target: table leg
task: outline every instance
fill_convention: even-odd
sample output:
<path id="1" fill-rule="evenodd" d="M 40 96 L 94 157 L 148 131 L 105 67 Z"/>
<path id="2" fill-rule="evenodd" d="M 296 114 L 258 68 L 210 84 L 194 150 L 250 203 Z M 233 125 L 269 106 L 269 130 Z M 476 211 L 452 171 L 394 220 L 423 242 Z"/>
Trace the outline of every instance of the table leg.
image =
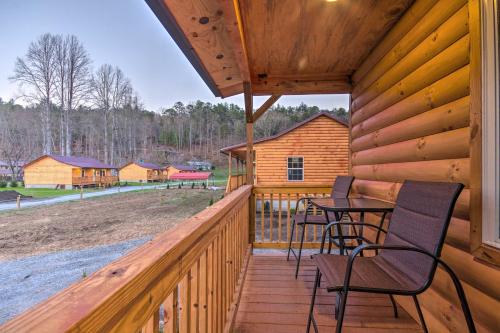
<path id="1" fill-rule="evenodd" d="M 384 221 L 387 213 L 385 211 L 382 216 L 379 224 L 379 228 L 383 228 Z M 376 244 L 378 244 L 380 235 L 380 230 L 381 229 L 377 230 L 376 239 Z"/>
<path id="2" fill-rule="evenodd" d="M 359 246 L 363 244 L 363 225 L 360 225 L 359 228 L 359 238 L 357 239 L 358 245 Z M 365 213 L 366 212 L 362 211 L 360 213 L 360 223 L 364 223 L 365 219 Z M 360 256 L 364 256 L 363 251 L 361 251 Z"/>
<path id="3" fill-rule="evenodd" d="M 345 255 L 345 245 L 343 237 L 342 226 L 339 224 L 337 224 L 337 234 L 339 241 L 339 251 L 340 255 Z M 341 215 L 338 213 L 340 212 L 334 212 L 335 218 L 337 222 L 341 222 Z"/>

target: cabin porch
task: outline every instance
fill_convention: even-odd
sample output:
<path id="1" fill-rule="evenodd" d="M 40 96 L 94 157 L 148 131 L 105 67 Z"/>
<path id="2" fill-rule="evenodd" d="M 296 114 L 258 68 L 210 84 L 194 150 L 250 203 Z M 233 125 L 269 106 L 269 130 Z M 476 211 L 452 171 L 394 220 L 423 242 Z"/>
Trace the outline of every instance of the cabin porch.
<path id="1" fill-rule="evenodd" d="M 311 264 L 304 263 L 298 281 L 290 271 L 294 264 L 283 257 L 259 252 L 261 248 L 285 249 L 290 235 L 291 218 L 300 197 L 311 195 L 327 196 L 332 186 L 254 186 L 253 149 L 254 122 L 282 95 L 350 93 L 349 174 L 355 176 L 352 194 L 394 202 L 404 179 L 463 183 L 466 187 L 455 207 L 441 258 L 452 267 L 462 281 L 478 332 L 496 332 L 500 326 L 499 249 L 483 242 L 483 186 L 483 115 L 490 110 L 483 109 L 481 37 L 481 12 L 489 1 L 461 0 L 372 1 L 373 10 L 355 1 L 307 1 L 308 11 L 290 1 L 208 1 L 146 0 L 216 95 L 229 96 L 244 92 L 247 125 L 246 186 L 241 181 L 219 202 L 78 283 L 0 327 L 4 332 L 60 332 L 65 331 L 162 332 L 304 332 L 305 316 L 309 302 Z M 413 301 L 397 296 L 401 317 L 396 319 L 391 316 L 388 298 L 357 295 L 350 300 L 344 332 L 416 332 L 420 330 Z M 468 332 L 451 280 L 439 269 L 431 287 L 418 297 L 430 332 Z M 320 304 L 316 309 L 321 330 L 330 332 L 335 323 L 331 315 L 331 297 L 320 292 Z M 307 230 L 305 247 L 317 250 L 322 227 L 311 226 Z M 272 95 L 254 112 L 253 99 L 257 95 Z M 335 23 L 330 34 L 325 34 L 320 19 Z M 345 49 L 333 37 L 337 29 L 345 43 Z M 367 220 L 380 218 L 370 214 Z M 274 4 L 271 11 L 263 7 Z"/>
<path id="2" fill-rule="evenodd" d="M 81 187 L 107 187 L 112 186 L 117 183 L 119 180 L 118 176 L 104 175 L 106 176 L 94 175 L 89 176 L 72 176 L 72 186 L 80 188 Z"/>
<path id="3" fill-rule="evenodd" d="M 60 332 L 72 330 L 90 332 L 98 331 L 127 332 L 304 332 L 315 268 L 305 255 L 298 279 L 294 279 L 295 260 L 287 261 L 283 250 L 261 250 L 255 248 L 263 245 L 250 241 L 258 224 L 252 219 L 255 190 L 249 185 L 244 185 L 210 207 L 81 281 L 8 322 L 0 328 L 1 332 Z M 411 307 L 398 305 L 399 317 L 394 319 L 390 300 L 387 296 L 353 294 L 348 301 L 344 332 L 422 332 Z M 315 312 L 321 332 L 331 332 L 336 324 L 333 314 L 334 295 L 320 291 Z M 274 239 L 272 247 L 279 249 L 286 246 L 284 235 L 282 240 Z M 424 310 L 426 321 L 432 327 L 436 315 Z M 450 323 L 454 327 L 466 327 L 459 316 Z M 310 241 L 311 252 L 317 251 L 318 242 Z M 457 313 L 453 307 L 442 311 Z M 430 302 L 426 295 L 421 301 Z"/>

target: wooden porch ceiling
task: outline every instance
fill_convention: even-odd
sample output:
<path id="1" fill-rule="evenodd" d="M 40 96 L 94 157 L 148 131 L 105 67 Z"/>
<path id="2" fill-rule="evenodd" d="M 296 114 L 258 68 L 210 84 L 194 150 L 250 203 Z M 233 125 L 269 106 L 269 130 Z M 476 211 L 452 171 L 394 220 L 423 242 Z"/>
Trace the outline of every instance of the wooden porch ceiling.
<path id="1" fill-rule="evenodd" d="M 248 0 L 145 0 L 215 95 L 225 97 L 243 93 L 243 81 L 251 82 L 253 95 L 333 93 L 349 93 L 351 88 L 350 77 L 366 57 L 414 0 Z"/>

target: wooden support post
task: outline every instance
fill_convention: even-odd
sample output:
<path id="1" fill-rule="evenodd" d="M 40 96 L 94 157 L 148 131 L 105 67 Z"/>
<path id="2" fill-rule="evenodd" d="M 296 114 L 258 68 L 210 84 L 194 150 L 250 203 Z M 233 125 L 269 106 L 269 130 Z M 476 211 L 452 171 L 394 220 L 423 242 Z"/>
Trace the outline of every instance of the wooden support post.
<path id="1" fill-rule="evenodd" d="M 80 200 L 84 199 L 83 198 L 83 185 L 81 185 L 80 188 Z"/>
<path id="2" fill-rule="evenodd" d="M 18 209 L 20 209 L 20 205 L 21 197 L 22 196 L 18 195 L 16 201 L 17 210 Z"/>
<path id="3" fill-rule="evenodd" d="M 226 193 L 228 193 L 232 191 L 232 156 L 231 152 L 229 152 L 228 157 L 228 175 L 226 189 Z"/>
<path id="4" fill-rule="evenodd" d="M 253 184 L 253 99 L 250 82 L 244 82 L 244 95 L 245 101 L 246 123 L 246 134 L 247 138 L 246 153 L 246 160 L 247 184 Z"/>
<path id="5" fill-rule="evenodd" d="M 246 121 L 246 134 L 247 138 L 246 153 L 246 181 L 247 185 L 253 185 L 253 115 L 253 97 L 250 82 L 243 82 L 244 90 L 245 107 Z M 252 244 L 255 240 L 255 204 L 254 195 L 252 194 L 250 198 L 249 213 L 249 243 Z"/>

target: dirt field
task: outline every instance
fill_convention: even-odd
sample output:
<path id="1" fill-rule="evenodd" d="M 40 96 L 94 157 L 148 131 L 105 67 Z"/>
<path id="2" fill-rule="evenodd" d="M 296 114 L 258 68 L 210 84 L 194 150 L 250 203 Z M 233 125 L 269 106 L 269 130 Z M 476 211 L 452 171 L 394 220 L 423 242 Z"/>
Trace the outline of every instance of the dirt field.
<path id="1" fill-rule="evenodd" d="M 207 190 L 189 189 L 171 189 L 167 190 L 150 190 L 142 192 L 125 193 L 43 207 L 0 213 L 0 261 L 60 250 L 85 248 L 100 245 L 116 243 L 121 241 L 156 235 L 174 226 L 184 219 L 193 215 L 207 207 L 211 197 L 215 201 L 221 197 L 222 191 L 215 192 Z"/>

